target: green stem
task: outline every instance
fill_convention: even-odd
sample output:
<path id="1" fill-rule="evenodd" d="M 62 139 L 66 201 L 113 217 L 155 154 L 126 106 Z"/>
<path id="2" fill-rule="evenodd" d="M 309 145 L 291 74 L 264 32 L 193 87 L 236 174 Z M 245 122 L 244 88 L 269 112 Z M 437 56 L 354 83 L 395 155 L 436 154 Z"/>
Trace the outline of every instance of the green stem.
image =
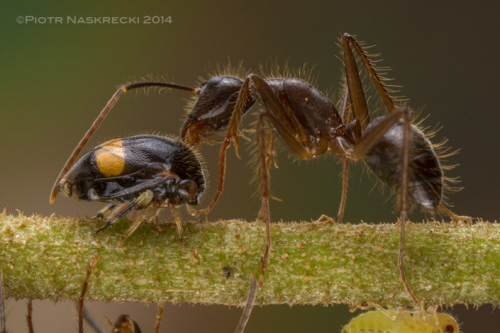
<path id="1" fill-rule="evenodd" d="M 248 277 L 252 273 L 258 276 L 265 244 L 265 229 L 262 223 L 250 223 L 235 220 L 210 223 L 184 222 L 184 245 L 179 241 L 174 224 L 144 224 L 125 243 L 123 249 L 116 246 L 129 223 L 120 223 L 95 237 L 93 233 L 97 226 L 94 221 L 48 217 L 0 214 L 0 267 L 4 273 L 4 281 L 7 297 L 58 300 L 69 299 L 76 300 L 80 292 L 88 264 L 96 253 L 102 256 L 94 268 L 86 298 L 91 300 L 189 303 L 244 305 L 248 291 Z M 256 304 L 345 304 L 358 307 L 369 301 L 384 305 L 410 306 L 411 302 L 400 281 L 397 267 L 399 232 L 399 224 L 337 224 L 326 218 L 318 222 L 286 223 L 273 223 L 271 228 L 273 243 L 269 264 L 263 284 L 257 291 Z M 500 225 L 484 222 L 474 224 L 426 222 L 408 224 L 406 237 L 405 264 L 409 284 L 416 295 L 428 304 L 500 304 Z"/>

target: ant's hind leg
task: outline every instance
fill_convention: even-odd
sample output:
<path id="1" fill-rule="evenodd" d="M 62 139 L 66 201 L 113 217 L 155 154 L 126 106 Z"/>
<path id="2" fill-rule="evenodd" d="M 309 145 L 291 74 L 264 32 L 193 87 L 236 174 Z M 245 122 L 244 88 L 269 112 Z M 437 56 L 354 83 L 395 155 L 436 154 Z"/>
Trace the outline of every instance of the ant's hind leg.
<path id="1" fill-rule="evenodd" d="M 408 284 L 404 268 L 404 255 L 405 235 L 405 231 L 408 209 L 408 200 L 410 160 L 411 134 L 411 124 L 407 108 L 403 108 L 404 129 L 403 134 L 402 157 L 402 174 L 400 190 L 400 221 L 401 225 L 398 258 L 398 267 L 400 271 L 400 278 L 407 292 L 416 304 L 418 304 L 419 300 L 413 292 Z"/>
<path id="2" fill-rule="evenodd" d="M 389 112 L 393 112 L 397 108 L 384 84 L 382 79 L 369 59 L 369 57 L 365 51 L 354 37 L 346 33 L 342 37 L 342 46 L 343 50 L 347 85 L 350 93 L 350 100 L 354 107 L 355 113 L 355 117 L 361 121 L 363 129 L 364 130 L 370 121 L 366 102 L 357 66 L 351 47 L 352 46 L 356 52 L 378 93 L 382 98 Z"/>
<path id="3" fill-rule="evenodd" d="M 472 217 L 466 216 L 457 215 L 444 206 L 444 204 L 440 204 L 439 207 L 439 209 L 446 213 L 453 221 L 457 221 L 462 220 L 466 221 L 469 223 L 471 223 L 473 219 Z"/>
<path id="4" fill-rule="evenodd" d="M 389 129 L 403 117 L 404 123 L 401 161 L 402 163 L 401 170 L 403 170 L 401 174 L 400 193 L 399 192 L 400 200 L 400 221 L 401 225 L 399 250 L 398 255 L 398 267 L 400 271 L 400 277 L 405 289 L 414 301 L 416 303 L 418 303 L 418 299 L 412 291 L 407 282 L 406 276 L 403 264 L 404 258 L 405 230 L 407 218 L 408 206 L 409 174 L 411 135 L 411 124 L 407 107 L 400 107 L 389 114 L 368 132 L 363 135 L 355 146 L 351 156 L 352 160 L 358 160 L 364 157 L 379 141 Z"/>

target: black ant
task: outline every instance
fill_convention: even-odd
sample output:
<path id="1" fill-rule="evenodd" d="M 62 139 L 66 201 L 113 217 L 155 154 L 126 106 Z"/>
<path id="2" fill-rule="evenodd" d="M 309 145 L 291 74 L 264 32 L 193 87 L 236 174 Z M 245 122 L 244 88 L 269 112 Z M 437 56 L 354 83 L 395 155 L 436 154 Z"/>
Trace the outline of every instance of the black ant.
<path id="1" fill-rule="evenodd" d="M 271 244 L 269 199 L 271 195 L 269 170 L 274 154 L 274 136 L 278 135 L 289 150 L 302 160 L 309 160 L 329 152 L 343 161 L 343 185 L 338 220 L 342 219 L 346 202 L 349 161 L 363 160 L 377 178 L 398 192 L 401 229 L 398 265 L 404 286 L 415 301 L 418 300 L 407 285 L 403 265 L 403 256 L 405 225 L 407 218 L 408 200 L 430 212 L 443 211 L 453 219 L 467 218 L 453 214 L 443 203 L 443 193 L 447 188 L 442 166 L 432 144 L 423 132 L 410 122 L 409 109 L 403 105 L 396 105 L 365 50 L 350 34 L 344 34 L 341 39 L 345 74 L 345 87 L 340 114 L 333 102 L 307 82 L 299 78 L 263 78 L 252 73 L 243 78 L 228 75 L 214 76 L 197 88 L 193 88 L 162 82 L 138 82 L 124 85 L 118 89 L 75 149 L 58 178 L 52 192 L 51 201 L 55 199 L 58 183 L 75 161 L 79 153 L 122 94 L 131 89 L 147 87 L 161 87 L 185 90 L 198 95 L 181 129 L 181 136 L 191 145 L 199 144 L 214 133 L 225 132 L 219 159 L 219 171 L 217 192 L 208 207 L 197 213 L 208 213 L 216 203 L 223 190 L 226 162 L 226 152 L 232 141 L 237 153 L 240 120 L 257 101 L 263 108 L 258 115 L 257 127 L 258 169 L 262 202 L 259 217 L 266 225 L 266 248 L 263 258 L 262 275 L 267 267 Z M 371 119 L 356 60 L 355 53 L 388 111 L 387 115 Z"/>

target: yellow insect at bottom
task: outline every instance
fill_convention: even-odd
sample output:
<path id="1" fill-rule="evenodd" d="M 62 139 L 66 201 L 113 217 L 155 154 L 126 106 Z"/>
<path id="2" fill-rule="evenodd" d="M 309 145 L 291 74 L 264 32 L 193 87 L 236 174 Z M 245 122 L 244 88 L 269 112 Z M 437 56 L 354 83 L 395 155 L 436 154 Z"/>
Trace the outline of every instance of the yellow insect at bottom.
<path id="1" fill-rule="evenodd" d="M 342 329 L 342 333 L 459 333 L 458 325 L 455 319 L 447 314 L 439 313 L 434 310 L 426 310 L 422 309 L 410 310 L 403 310 L 385 309 L 377 305 L 373 305 L 378 309 L 361 314 L 354 318 Z"/>

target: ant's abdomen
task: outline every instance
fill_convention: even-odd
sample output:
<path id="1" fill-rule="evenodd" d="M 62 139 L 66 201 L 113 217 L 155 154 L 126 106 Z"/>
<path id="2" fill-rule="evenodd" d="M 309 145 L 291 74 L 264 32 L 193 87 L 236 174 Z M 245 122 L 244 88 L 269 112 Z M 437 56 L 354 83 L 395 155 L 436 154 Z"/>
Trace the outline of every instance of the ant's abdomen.
<path id="1" fill-rule="evenodd" d="M 410 161 L 408 173 L 409 181 L 409 187 L 408 194 L 412 201 L 430 211 L 435 211 L 441 203 L 443 192 L 443 172 L 438 157 L 433 148 L 431 143 L 426 137 L 422 131 L 415 126 L 411 124 L 411 134 Z M 395 190 L 399 190 L 401 182 L 403 169 L 402 166 L 402 145 L 404 125 L 402 120 L 393 126 L 367 154 L 364 159 L 366 164 L 379 180 L 388 185 Z M 380 117 L 373 120 L 366 128 L 367 133 L 378 124 L 385 117 Z"/>

